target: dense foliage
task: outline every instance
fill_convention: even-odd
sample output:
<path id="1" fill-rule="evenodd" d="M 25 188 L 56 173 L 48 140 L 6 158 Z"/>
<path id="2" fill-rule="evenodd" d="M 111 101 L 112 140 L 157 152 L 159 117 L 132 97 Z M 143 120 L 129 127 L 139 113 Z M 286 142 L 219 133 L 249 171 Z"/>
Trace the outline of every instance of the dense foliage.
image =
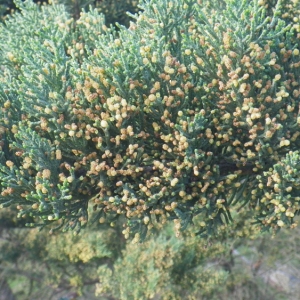
<path id="1" fill-rule="evenodd" d="M 51 6 L 39 6 L 30 1 L 16 1 L 18 12 L 6 17 L 0 28 L 0 146 L 0 202 L 3 207 L 0 212 L 0 299 L 103 299 L 107 300 L 158 299 L 295 299 L 299 294 L 299 228 L 292 232 L 287 229 L 296 227 L 299 208 L 299 95 L 300 39 L 299 0 L 212 0 L 142 1 L 139 15 L 133 16 L 132 23 L 122 10 L 137 11 L 136 1 L 103 0 L 99 1 L 58 0 Z M 259 231 L 271 228 L 275 231 L 287 227 L 274 239 Z M 0 16 L 12 5 L 10 0 L 0 0 Z M 50 232 L 24 228 L 25 224 L 42 228 L 48 225 Z M 59 228 L 76 230 L 63 234 L 55 232 Z M 168 220 L 174 220 L 176 238 Z M 129 27 L 109 26 L 116 21 Z M 143 244 L 134 245 L 148 234 L 147 240 Z M 133 243 L 124 240 L 134 233 Z M 76 236 L 83 225 L 88 227 Z M 87 218 L 98 221 L 92 224 Z"/>
<path id="2" fill-rule="evenodd" d="M 291 16 L 300 10 L 297 1 L 216 1 L 177 0 L 172 2 L 153 0 L 141 4 L 142 11 L 128 27 L 105 27 L 103 16 L 96 9 L 81 13 L 79 20 L 74 20 L 62 5 L 39 7 L 30 1 L 15 1 L 21 11 L 8 18 L 0 29 L 0 48 L 1 156 L 0 175 L 1 189 L 0 202 L 3 207 L 14 205 L 19 209 L 19 217 L 31 217 L 33 221 L 28 226 L 42 226 L 53 224 L 59 228 L 79 230 L 88 221 L 88 205 L 94 206 L 97 221 L 113 223 L 121 218 L 126 226 L 123 232 L 126 238 L 135 233 L 135 241 L 143 239 L 156 221 L 163 224 L 168 220 L 174 220 L 176 232 L 186 228 L 197 215 L 201 220 L 196 234 L 212 235 L 219 226 L 232 220 L 232 211 L 246 205 L 253 212 L 252 217 L 261 228 L 295 227 L 294 217 L 299 211 L 299 90 L 299 19 Z"/>

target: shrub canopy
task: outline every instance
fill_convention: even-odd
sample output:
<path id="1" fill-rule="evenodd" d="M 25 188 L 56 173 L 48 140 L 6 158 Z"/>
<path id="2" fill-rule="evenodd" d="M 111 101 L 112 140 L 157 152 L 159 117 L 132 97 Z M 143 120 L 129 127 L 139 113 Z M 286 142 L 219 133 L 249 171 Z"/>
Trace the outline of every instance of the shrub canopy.
<path id="1" fill-rule="evenodd" d="M 298 1 L 251 1 L 243 0 L 205 1 L 185 0 L 170 1 L 160 0 L 145 1 L 141 3 L 142 12 L 135 16 L 129 28 L 104 26 L 104 17 L 95 10 L 83 12 L 76 22 L 60 4 L 40 8 L 30 1 L 17 1 L 21 11 L 8 18 L 0 28 L 0 100 L 1 104 L 0 119 L 1 144 L 0 175 L 1 188 L 0 203 L 4 206 L 16 205 L 19 210 L 19 217 L 31 216 L 33 221 L 28 226 L 42 226 L 55 223 L 58 228 L 79 230 L 87 221 L 89 204 L 94 209 L 95 219 L 113 224 L 114 220 L 121 218 L 126 225 L 124 230 L 125 238 L 134 233 L 136 241 L 143 239 L 156 222 L 163 223 L 170 219 L 174 221 L 177 232 L 187 227 L 198 215 L 197 233 L 212 235 L 218 226 L 232 221 L 232 211 L 239 211 L 243 206 L 253 211 L 252 218 L 261 229 L 297 226 L 294 217 L 299 211 L 300 192 L 299 129 L 300 125 L 299 104 L 299 43 L 300 33 Z"/>

